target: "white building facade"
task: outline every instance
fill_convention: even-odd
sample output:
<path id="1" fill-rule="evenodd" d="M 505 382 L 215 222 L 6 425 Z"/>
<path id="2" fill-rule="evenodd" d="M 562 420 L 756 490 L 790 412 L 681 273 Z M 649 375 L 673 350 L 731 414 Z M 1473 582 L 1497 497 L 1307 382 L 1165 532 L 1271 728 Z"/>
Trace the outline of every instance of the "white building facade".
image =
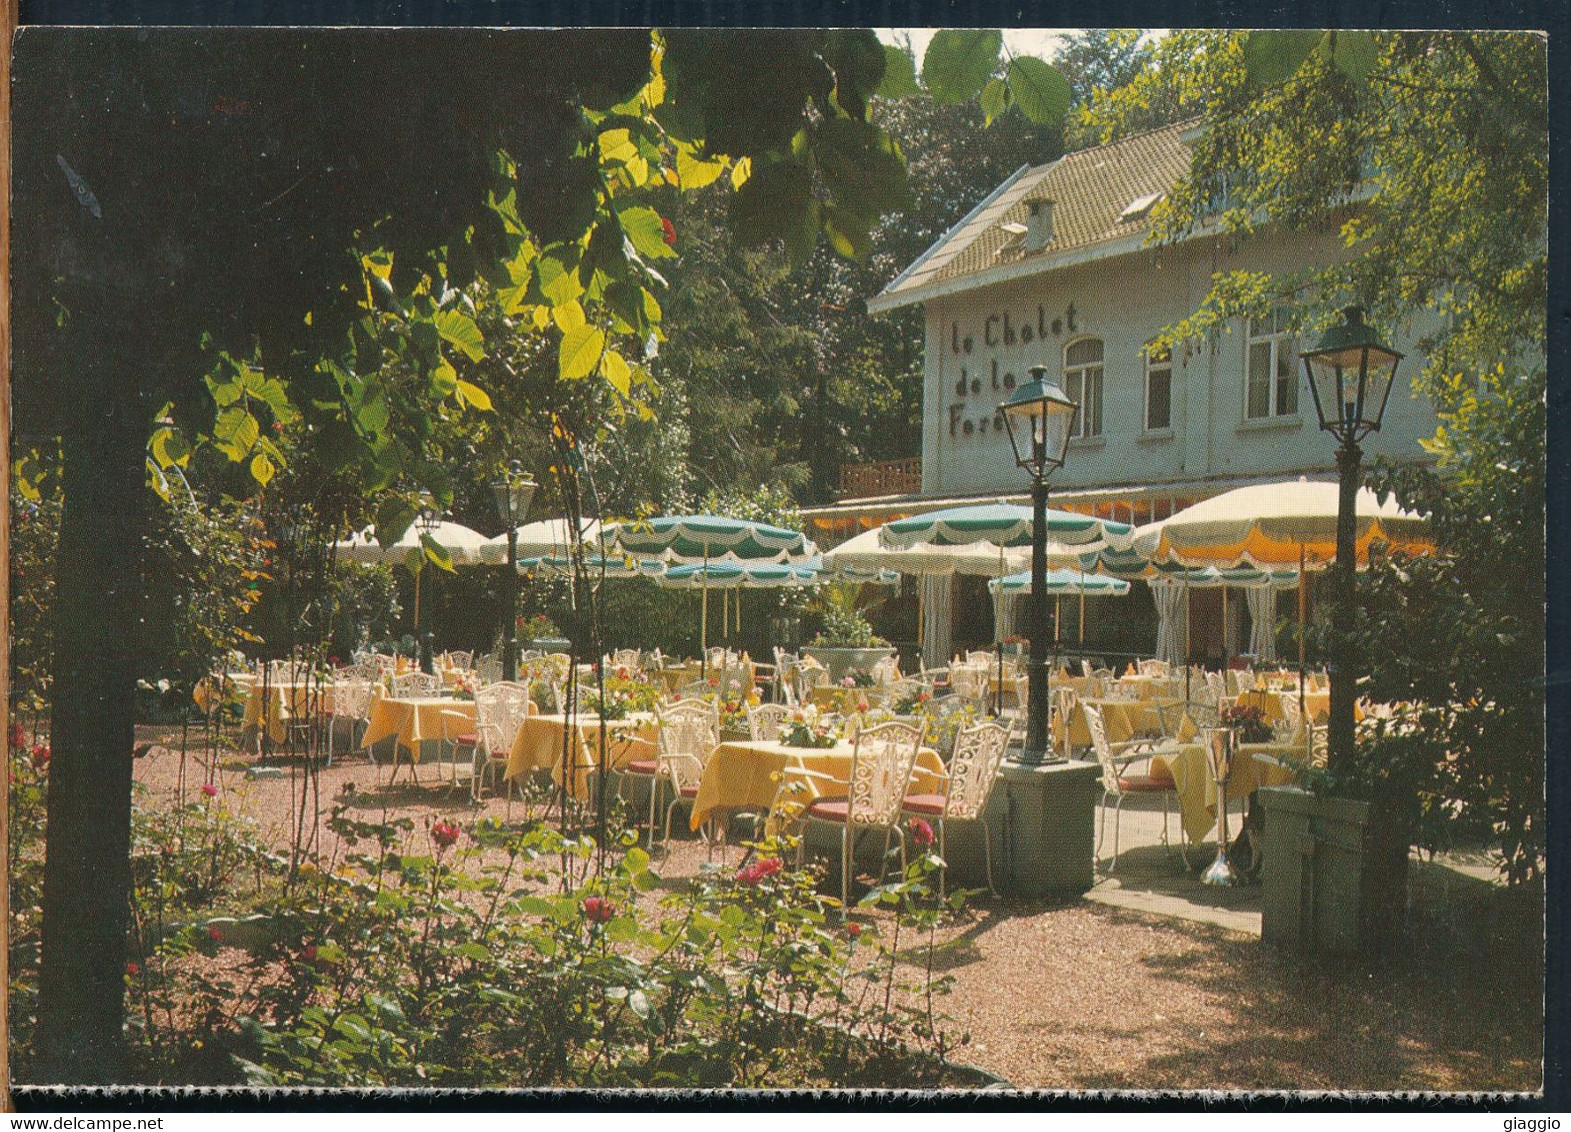
<path id="1" fill-rule="evenodd" d="M 823 527 L 856 516 L 862 525 L 976 498 L 1023 497 L 1028 484 L 1015 463 L 997 406 L 1039 364 L 1082 406 L 1065 465 L 1053 476 L 1054 505 L 1138 524 L 1159 519 L 1200 499 L 1249 483 L 1299 478 L 1335 479 L 1334 441 L 1320 429 L 1298 354 L 1302 345 L 1285 327 L 1284 313 L 1234 324 L 1212 338 L 1156 356 L 1147 348 L 1152 339 L 1199 308 L 1219 274 L 1235 271 L 1286 273 L 1343 255 L 1335 230 L 1315 235 L 1266 231 L 1246 240 L 1209 230 L 1170 246 L 1147 246 L 1148 210 L 1188 167 L 1190 137 L 1184 126 L 1172 126 L 1018 172 L 869 303 L 871 313 L 921 303 L 927 316 L 920 494 L 843 503 L 809 512 Z M 1419 441 L 1436 431 L 1434 408 L 1401 380 L 1422 368 L 1413 346 L 1429 326 L 1379 327 L 1389 343 L 1406 354 L 1380 430 L 1364 443 L 1366 458 L 1425 459 Z M 930 615 L 923 654 L 948 656 L 947 619 Z M 932 614 L 944 606 L 946 581 L 926 581 Z"/>

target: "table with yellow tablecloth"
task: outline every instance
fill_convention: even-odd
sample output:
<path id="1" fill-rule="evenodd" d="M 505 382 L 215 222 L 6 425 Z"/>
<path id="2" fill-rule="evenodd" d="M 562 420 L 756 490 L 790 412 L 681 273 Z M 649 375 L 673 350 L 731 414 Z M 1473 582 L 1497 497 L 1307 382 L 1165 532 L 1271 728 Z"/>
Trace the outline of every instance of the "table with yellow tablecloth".
<path id="1" fill-rule="evenodd" d="M 1291 699 L 1296 706 L 1299 698 L 1298 690 L 1280 691 L 1256 688 L 1241 693 L 1237 700 L 1238 706 L 1252 706 L 1260 709 L 1268 722 L 1274 724 L 1283 722 L 1287 716 L 1283 704 L 1284 700 Z M 1306 691 L 1303 695 L 1303 708 L 1306 718 L 1311 721 L 1322 720 L 1329 716 L 1329 691 Z"/>
<path id="2" fill-rule="evenodd" d="M 603 721 L 596 715 L 584 713 L 570 719 L 564 714 L 542 714 L 529 716 L 520 727 L 509 752 L 505 778 L 512 779 L 526 775 L 536 770 L 550 768 L 554 782 L 559 786 L 563 783 L 563 746 L 565 733 L 569 739 L 571 759 L 575 769 L 571 786 L 575 797 L 586 801 L 591 774 L 600 764 L 600 730 L 607 730 L 606 752 L 614 769 L 636 759 L 652 759 L 657 755 L 658 721 L 651 713 L 634 713 L 624 719 Z"/>
<path id="3" fill-rule="evenodd" d="M 818 749 L 791 747 L 779 742 L 735 741 L 720 744 L 706 763 L 689 822 L 695 831 L 710 817 L 742 809 L 767 810 L 772 806 L 780 785 L 779 773 L 787 766 L 795 766 L 831 776 L 842 783 L 849 779 L 855 744 L 842 741 L 832 748 Z M 944 793 L 944 765 L 934 749 L 923 747 L 919 751 L 909 793 Z M 824 784 L 809 778 L 792 778 L 808 787 L 806 797 L 822 796 Z"/>
<path id="4" fill-rule="evenodd" d="M 397 697 L 374 695 L 369 710 L 366 728 L 360 743 L 362 749 L 370 748 L 374 743 L 395 736 L 397 745 L 409 751 L 413 762 L 419 763 L 421 742 L 438 739 L 444 738 L 444 712 L 456 712 L 468 718 L 470 732 L 474 727 L 476 708 L 474 701 L 443 697 Z"/>
<path id="5" fill-rule="evenodd" d="M 1092 698 L 1077 701 L 1069 722 L 1069 741 L 1074 748 L 1090 747 L 1092 741 L 1081 705 L 1088 703 L 1101 707 L 1108 740 L 1112 743 L 1122 743 L 1141 736 L 1156 736 L 1162 734 L 1162 720 L 1157 701 L 1147 700 L 1113 700 Z M 1056 721 L 1054 741 L 1062 744 L 1062 721 Z"/>
<path id="6" fill-rule="evenodd" d="M 236 691 L 248 695 L 252 687 L 259 680 L 253 673 L 244 671 L 233 671 L 202 678 L 193 689 L 193 701 L 204 713 L 212 711 L 219 704 L 217 693 L 222 689 Z"/>
<path id="7" fill-rule="evenodd" d="M 1206 839 L 1216 824 L 1217 787 L 1203 744 L 1186 743 L 1152 759 L 1151 773 L 1159 778 L 1164 768 L 1173 778 L 1179 798 L 1182 829 L 1191 843 L 1198 844 Z M 1280 761 L 1303 756 L 1303 747 L 1298 744 L 1261 743 L 1238 745 L 1227 781 L 1227 800 L 1232 801 L 1246 797 L 1259 787 L 1281 785 L 1296 782 L 1296 773 L 1288 767 L 1261 763 L 1252 756 L 1259 752 Z"/>
<path id="8" fill-rule="evenodd" d="M 253 680 L 247 694 L 241 728 L 243 735 L 255 735 L 261 729 L 265 712 L 268 736 L 274 743 L 282 743 L 287 739 L 289 726 L 296 718 L 307 718 L 313 714 L 331 714 L 333 699 L 331 684 L 325 681 L 289 682 L 267 682 Z"/>

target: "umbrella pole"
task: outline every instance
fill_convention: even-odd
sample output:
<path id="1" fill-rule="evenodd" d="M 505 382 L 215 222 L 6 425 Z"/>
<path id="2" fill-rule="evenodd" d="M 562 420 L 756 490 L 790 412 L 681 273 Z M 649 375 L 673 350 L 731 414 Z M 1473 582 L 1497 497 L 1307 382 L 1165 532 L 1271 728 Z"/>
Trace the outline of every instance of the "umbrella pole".
<path id="1" fill-rule="evenodd" d="M 1306 655 L 1305 630 L 1307 595 L 1307 582 L 1304 544 L 1300 545 L 1298 592 L 1299 700 L 1300 718 L 1304 713 L 1304 688 L 1306 673 Z"/>
<path id="2" fill-rule="evenodd" d="M 1222 613 L 1221 620 L 1223 655 L 1223 668 L 1224 678 L 1228 669 L 1229 661 L 1228 608 L 1228 586 L 1222 585 Z"/>
<path id="3" fill-rule="evenodd" d="M 1185 675 L 1185 701 L 1189 701 L 1190 695 L 1191 667 L 1190 663 L 1190 596 L 1190 589 L 1187 584 L 1183 584 L 1184 600 L 1184 645 L 1183 656 Z"/>
<path id="4" fill-rule="evenodd" d="M 1079 606 L 1078 610 L 1079 630 L 1078 637 L 1079 643 L 1083 648 L 1085 637 L 1084 612 L 1085 614 L 1085 595 L 1083 587 L 1079 596 Z"/>
<path id="5" fill-rule="evenodd" d="M 708 591 L 707 578 L 708 555 L 706 542 L 704 546 L 701 607 L 701 646 L 700 650 L 701 678 L 707 681 L 707 595 Z"/>
<path id="6" fill-rule="evenodd" d="M 1001 703 L 1003 676 L 1002 631 L 1002 617 L 1004 609 L 1005 596 L 1002 584 L 1004 573 L 1004 549 L 1001 543 L 999 547 L 998 588 L 995 603 L 995 648 L 996 676 L 994 693 L 994 716 L 1001 715 Z"/>

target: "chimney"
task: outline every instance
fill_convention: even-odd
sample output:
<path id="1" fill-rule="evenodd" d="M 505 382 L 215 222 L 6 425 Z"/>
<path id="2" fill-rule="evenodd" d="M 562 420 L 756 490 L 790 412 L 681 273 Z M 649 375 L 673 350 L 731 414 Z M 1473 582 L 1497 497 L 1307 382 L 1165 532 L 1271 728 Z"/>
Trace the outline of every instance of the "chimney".
<path id="1" fill-rule="evenodd" d="M 1045 199 L 1029 201 L 1029 213 L 1024 247 L 1026 251 L 1036 251 L 1046 246 L 1053 239 L 1054 233 L 1053 211 L 1055 202 Z"/>

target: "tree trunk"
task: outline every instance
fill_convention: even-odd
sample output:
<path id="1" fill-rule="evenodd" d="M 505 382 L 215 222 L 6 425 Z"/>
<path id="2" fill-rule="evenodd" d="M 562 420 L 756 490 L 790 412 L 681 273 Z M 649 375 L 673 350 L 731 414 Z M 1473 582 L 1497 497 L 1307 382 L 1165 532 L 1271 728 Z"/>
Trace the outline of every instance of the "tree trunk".
<path id="1" fill-rule="evenodd" d="M 89 426 L 63 438 L 64 508 L 59 542 L 56 605 L 56 694 L 53 705 L 42 932 L 38 1043 L 40 1081 L 50 1083 L 106 1083 L 120 1081 L 125 1066 L 122 1034 L 130 869 L 130 809 L 137 632 L 146 496 L 144 458 L 146 431 L 129 405 L 135 397 L 123 395 L 112 411 L 92 417 Z"/>

